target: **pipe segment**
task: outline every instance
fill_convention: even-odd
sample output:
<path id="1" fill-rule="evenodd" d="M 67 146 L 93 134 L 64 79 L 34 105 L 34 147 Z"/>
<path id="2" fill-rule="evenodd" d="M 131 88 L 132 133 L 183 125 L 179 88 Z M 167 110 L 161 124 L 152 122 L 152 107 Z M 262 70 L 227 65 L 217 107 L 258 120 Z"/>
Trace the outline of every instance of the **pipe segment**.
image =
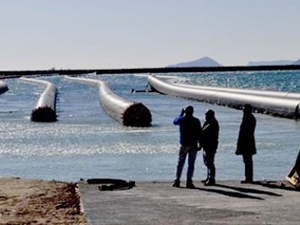
<path id="1" fill-rule="evenodd" d="M 165 94 L 174 96 L 187 98 L 230 107 L 240 109 L 242 108 L 244 104 L 251 104 L 256 112 L 268 114 L 270 115 L 288 118 L 298 119 L 300 114 L 299 111 L 300 99 L 269 96 L 268 95 L 250 94 L 239 92 L 236 89 L 235 92 L 224 91 L 220 89 L 208 88 L 190 87 L 193 85 L 178 85 L 157 77 L 153 76 L 148 76 L 148 82 L 152 90 Z"/>
<path id="2" fill-rule="evenodd" d="M 31 118 L 32 121 L 41 122 L 52 122 L 57 121 L 56 106 L 56 100 L 57 90 L 56 86 L 52 83 L 44 80 L 35 79 L 31 78 L 21 77 L 20 79 L 25 82 L 33 84 L 45 86 L 46 87 L 39 99 L 34 110 L 32 111 Z"/>
<path id="3" fill-rule="evenodd" d="M 120 97 L 113 92 L 109 87 L 106 82 L 98 80 L 90 79 L 86 78 L 65 76 L 67 79 L 83 83 L 97 87 L 98 89 L 99 100 L 101 105 L 107 114 L 122 124 L 126 126 L 143 127 L 147 127 L 151 126 L 152 118 L 151 114 L 149 109 L 141 103 L 136 103 Z"/>
<path id="4" fill-rule="evenodd" d="M 4 93 L 9 90 L 7 84 L 1 81 L 0 82 L 0 95 Z"/>
<path id="5" fill-rule="evenodd" d="M 274 91 L 246 89 L 230 88 L 217 87 L 201 86 L 187 84 L 177 83 L 173 83 L 174 85 L 182 87 L 189 88 L 204 90 L 211 90 L 227 92 L 234 93 L 246 94 L 253 95 L 266 96 L 273 97 L 284 98 L 300 100 L 300 93 L 290 92 L 286 92 Z M 167 82 L 171 83 L 172 82 L 166 81 Z"/>

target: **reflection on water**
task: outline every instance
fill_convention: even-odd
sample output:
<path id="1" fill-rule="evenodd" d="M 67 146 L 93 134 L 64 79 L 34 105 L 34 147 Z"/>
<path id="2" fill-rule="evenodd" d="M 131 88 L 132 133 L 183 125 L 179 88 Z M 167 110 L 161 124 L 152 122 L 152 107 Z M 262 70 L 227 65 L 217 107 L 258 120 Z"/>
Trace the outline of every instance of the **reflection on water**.
<path id="1" fill-rule="evenodd" d="M 107 115 L 100 106 L 96 89 L 87 85 L 68 81 L 59 76 L 49 77 L 40 77 L 55 83 L 58 88 L 57 112 L 60 120 L 55 123 L 36 123 L 29 120 L 31 112 L 43 90 L 39 87 L 24 83 L 17 79 L 11 79 L 5 80 L 10 90 L 0 97 L 0 176 L 6 177 L 17 176 L 33 178 L 53 179 L 77 181 L 81 178 L 106 177 L 142 180 L 173 180 L 178 150 L 178 127 L 172 125 L 173 118 L 179 114 L 182 108 L 189 104 L 193 105 L 195 109 L 195 115 L 204 123 L 204 112 L 209 108 L 215 109 L 220 125 L 220 144 L 216 157 L 217 179 L 243 179 L 243 166 L 241 157 L 234 155 L 237 135 L 243 112 L 234 109 L 152 93 L 131 93 L 131 89 L 145 89 L 147 85 L 146 76 L 120 75 L 101 75 L 93 78 L 106 81 L 116 93 L 127 99 L 138 102 L 142 102 L 151 110 L 153 118 L 153 126 L 149 128 L 136 128 L 124 127 Z M 254 158 L 255 179 L 283 179 L 294 163 L 299 149 L 299 136 L 300 122 L 291 120 L 276 118 L 255 113 L 257 120 L 256 136 L 258 153 Z M 230 85 L 266 89 L 270 84 L 269 79 L 273 79 L 271 89 L 276 90 L 295 91 L 299 90 L 299 72 L 285 72 L 280 73 L 276 72 L 241 74 L 233 73 L 225 74 L 221 73 L 191 74 L 175 74 L 187 82 L 197 83 L 201 85 L 221 85 L 225 78 L 230 80 Z M 204 179 L 206 171 L 202 161 L 202 151 L 198 155 L 195 179 Z M 282 84 L 285 76 L 285 85 Z"/>

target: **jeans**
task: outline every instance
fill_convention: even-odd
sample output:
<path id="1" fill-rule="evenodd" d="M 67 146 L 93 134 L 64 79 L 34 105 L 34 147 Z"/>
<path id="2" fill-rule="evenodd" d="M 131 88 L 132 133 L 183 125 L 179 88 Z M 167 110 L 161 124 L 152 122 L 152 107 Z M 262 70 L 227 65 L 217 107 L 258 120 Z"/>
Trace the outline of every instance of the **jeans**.
<path id="1" fill-rule="evenodd" d="M 181 146 L 180 148 L 178 160 L 176 175 L 175 182 L 180 182 L 180 180 L 184 166 L 187 155 L 188 156 L 188 160 L 187 179 L 187 183 L 192 183 L 192 179 L 194 172 L 194 167 L 196 159 L 197 153 L 197 151 L 195 147 L 187 146 Z"/>
<path id="2" fill-rule="evenodd" d="M 215 151 L 213 150 L 204 149 L 203 152 L 203 156 L 204 164 L 206 165 L 207 169 L 207 179 L 211 181 L 215 181 L 215 176 L 216 172 L 214 162 L 215 155 Z"/>

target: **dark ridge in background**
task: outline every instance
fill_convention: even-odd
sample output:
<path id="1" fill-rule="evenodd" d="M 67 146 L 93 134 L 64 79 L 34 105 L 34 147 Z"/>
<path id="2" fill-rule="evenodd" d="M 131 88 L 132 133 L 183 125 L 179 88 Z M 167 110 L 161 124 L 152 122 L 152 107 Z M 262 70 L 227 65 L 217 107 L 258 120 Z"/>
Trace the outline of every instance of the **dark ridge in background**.
<path id="1" fill-rule="evenodd" d="M 71 75 L 86 74 L 95 72 L 98 74 L 124 74 L 135 73 L 133 74 L 140 73 L 172 73 L 195 72 L 218 72 L 241 71 L 261 71 L 284 70 L 300 70 L 300 65 L 269 65 L 267 66 L 239 66 L 217 67 L 172 67 L 150 68 L 139 68 L 117 69 L 84 69 L 56 70 L 50 69 L 52 70 L 30 70 L 8 71 L 0 71 L 0 79 L 9 78 L 17 78 L 21 76 L 27 75 Z"/>

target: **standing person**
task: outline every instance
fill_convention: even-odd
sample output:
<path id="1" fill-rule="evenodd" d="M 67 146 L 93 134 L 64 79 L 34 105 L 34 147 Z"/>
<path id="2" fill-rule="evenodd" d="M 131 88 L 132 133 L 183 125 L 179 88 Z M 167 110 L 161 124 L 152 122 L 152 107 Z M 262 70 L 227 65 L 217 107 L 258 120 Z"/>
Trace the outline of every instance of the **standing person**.
<path id="1" fill-rule="evenodd" d="M 206 165 L 207 169 L 207 177 L 206 179 L 202 181 L 205 185 L 215 185 L 215 174 L 216 172 L 214 162 L 215 156 L 218 146 L 219 130 L 219 126 L 218 122 L 215 117 L 215 113 L 213 110 L 209 109 L 205 114 L 206 120 L 204 123 L 202 130 L 203 157 L 204 163 Z"/>
<path id="2" fill-rule="evenodd" d="M 180 187 L 180 179 L 187 155 L 188 155 L 188 164 L 187 175 L 186 188 L 195 188 L 192 179 L 194 171 L 194 167 L 197 154 L 197 150 L 201 150 L 201 124 L 199 119 L 193 116 L 194 110 L 192 106 L 188 106 L 185 110 L 183 108 L 180 115 L 174 119 L 173 124 L 175 125 L 179 125 L 180 137 L 180 142 L 181 146 L 180 147 L 177 167 L 176 176 L 173 187 Z"/>
<path id="3" fill-rule="evenodd" d="M 243 160 L 245 167 L 245 180 L 242 180 L 241 183 L 252 183 L 253 181 L 253 162 L 252 157 L 255 153 L 256 155 L 255 134 L 254 136 L 256 125 L 256 120 L 252 113 L 252 106 L 249 104 L 245 104 L 243 109 L 243 113 L 244 113 L 242 122 L 240 126 L 239 136 L 238 137 L 236 155 L 241 155 L 243 156 Z"/>

